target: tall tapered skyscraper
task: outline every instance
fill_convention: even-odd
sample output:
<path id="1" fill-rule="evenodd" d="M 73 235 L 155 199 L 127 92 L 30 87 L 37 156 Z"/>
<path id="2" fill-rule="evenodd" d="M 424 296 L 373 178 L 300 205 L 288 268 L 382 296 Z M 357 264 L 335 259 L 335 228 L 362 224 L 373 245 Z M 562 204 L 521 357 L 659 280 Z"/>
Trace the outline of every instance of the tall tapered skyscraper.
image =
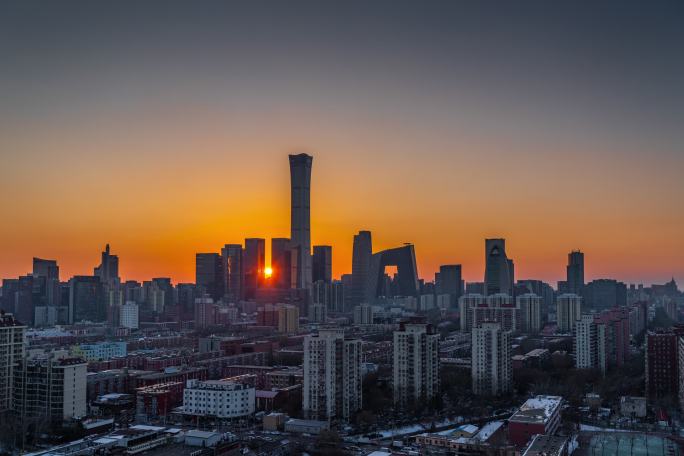
<path id="1" fill-rule="evenodd" d="M 289 155 L 291 179 L 291 248 L 295 250 L 296 265 L 294 269 L 296 273 L 294 282 L 299 289 L 311 289 L 312 279 L 312 266 L 310 224 L 310 190 L 311 170 L 313 157 L 303 153 L 296 155 Z"/>

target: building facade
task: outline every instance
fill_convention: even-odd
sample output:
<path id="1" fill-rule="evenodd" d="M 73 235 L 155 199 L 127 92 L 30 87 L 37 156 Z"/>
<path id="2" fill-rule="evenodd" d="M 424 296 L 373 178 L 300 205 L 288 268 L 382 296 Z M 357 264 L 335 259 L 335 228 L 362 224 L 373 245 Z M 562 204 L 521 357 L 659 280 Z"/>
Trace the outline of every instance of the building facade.
<path id="1" fill-rule="evenodd" d="M 558 331 L 565 333 L 571 333 L 574 331 L 575 323 L 581 318 L 582 310 L 582 297 L 573 293 L 564 293 L 557 297 L 557 323 Z"/>
<path id="2" fill-rule="evenodd" d="M 86 397 L 87 393 L 86 381 L 87 371 L 87 363 L 81 358 L 70 356 L 66 351 L 44 352 L 39 350 L 31 353 L 22 360 L 15 372 L 13 388 L 13 411 L 24 419 L 43 417 L 53 422 L 61 423 L 63 420 L 80 419 L 87 415 Z"/>
<path id="3" fill-rule="evenodd" d="M 12 405 L 12 394 L 15 371 L 24 357 L 25 351 L 25 334 L 27 327 L 15 319 L 13 315 L 4 312 L 0 314 L 0 413 L 9 410 Z"/>
<path id="4" fill-rule="evenodd" d="M 313 157 L 304 153 L 296 155 L 289 155 L 291 182 L 291 247 L 295 252 L 295 258 L 296 267 L 293 279 L 296 288 L 310 290 L 312 282 L 312 266 L 310 220 L 310 189 L 312 162 Z"/>
<path id="5" fill-rule="evenodd" d="M 486 295 L 497 294 L 501 293 L 506 294 L 512 294 L 514 281 L 514 269 L 512 260 L 508 259 L 505 248 L 505 239 L 485 239 L 485 265 L 486 265 L 484 282 Z"/>
<path id="6" fill-rule="evenodd" d="M 471 361 L 472 385 L 474 394 L 495 396 L 510 392 L 512 385 L 511 340 L 510 332 L 502 330 L 500 324 L 488 322 L 472 329 L 472 354 Z"/>
<path id="7" fill-rule="evenodd" d="M 510 295 L 500 293 L 487 296 L 476 294 L 467 294 L 461 297 L 459 303 L 461 320 L 461 329 L 464 331 L 469 331 L 485 322 L 494 322 L 499 323 L 504 331 L 518 331 L 520 327 L 520 315 L 516 300 Z"/>
<path id="8" fill-rule="evenodd" d="M 532 293 L 527 293 L 516 297 L 516 304 L 520 317 L 520 330 L 525 333 L 536 334 L 540 332 L 542 328 L 542 300 L 540 296 Z"/>
<path id="9" fill-rule="evenodd" d="M 183 412 L 186 414 L 217 417 L 218 418 L 238 418 L 248 416 L 254 413 L 255 407 L 255 388 L 244 384 L 223 380 L 209 380 L 205 381 L 193 380 L 188 380 L 183 395 Z"/>
<path id="10" fill-rule="evenodd" d="M 320 330 L 317 335 L 309 335 L 304 338 L 304 353 L 303 410 L 307 418 L 325 420 L 340 419 L 347 422 L 353 414 L 362 408 L 362 376 L 361 372 L 362 358 L 362 341 L 344 338 L 344 330 Z"/>
<path id="11" fill-rule="evenodd" d="M 393 390 L 394 402 L 401 408 L 417 403 L 424 403 L 434 398 L 439 394 L 440 376 L 439 349 L 440 334 L 433 332 L 432 325 L 420 324 L 402 324 L 399 331 L 394 331 L 393 342 Z"/>

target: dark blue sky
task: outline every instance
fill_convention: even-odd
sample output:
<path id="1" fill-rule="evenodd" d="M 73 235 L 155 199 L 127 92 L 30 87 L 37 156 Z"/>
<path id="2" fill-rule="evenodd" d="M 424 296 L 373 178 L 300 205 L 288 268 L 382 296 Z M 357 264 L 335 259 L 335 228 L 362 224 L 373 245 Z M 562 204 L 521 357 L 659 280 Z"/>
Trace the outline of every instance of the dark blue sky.
<path id="1" fill-rule="evenodd" d="M 280 155 L 302 147 L 315 154 L 320 203 L 320 241 L 339 244 L 336 269 L 346 271 L 353 231 L 367 227 L 384 231 L 389 242 L 415 241 L 427 273 L 442 263 L 480 258 L 480 240 L 487 235 L 510 237 L 528 255 L 529 273 L 551 278 L 562 274 L 563 255 L 571 248 L 594 249 L 596 274 L 609 274 L 616 264 L 625 280 L 658 280 L 684 273 L 679 260 L 684 254 L 683 228 L 684 112 L 684 2 L 403 1 L 186 1 L 0 1 L 0 150 L 5 178 L 0 180 L 0 192 L 18 194 L 6 211 L 17 224 L 0 230 L 0 246 L 8 259 L 0 271 L 25 272 L 19 264 L 44 229 L 57 233 L 50 243 L 83 242 L 75 219 L 92 233 L 94 247 L 128 229 L 121 220 L 136 220 L 138 233 L 153 232 L 160 219 L 146 218 L 150 207 L 190 213 L 185 229 L 199 233 L 204 216 L 189 202 L 183 207 L 183 185 L 206 190 L 198 199 L 230 198 L 244 189 L 241 176 L 261 172 L 259 195 L 272 195 L 282 185 Z M 448 230 L 461 230 L 449 246 L 434 244 L 434 225 L 423 229 L 406 219 L 407 206 L 416 217 Z M 232 225 L 236 237 L 246 229 L 287 234 L 287 226 L 243 226 L 241 218 Z M 210 248 L 201 242 L 223 242 L 218 236 L 186 245 L 188 250 Z M 143 252 L 137 262 L 155 265 Z M 74 253 L 73 270 L 83 264 Z M 335 214 L 325 212 L 330 203 L 338 210 Z M 181 233 L 172 232 L 168 239 L 182 239 Z M 96 179 L 104 170 L 111 178 Z M 547 269 L 556 260 L 559 271 Z"/>

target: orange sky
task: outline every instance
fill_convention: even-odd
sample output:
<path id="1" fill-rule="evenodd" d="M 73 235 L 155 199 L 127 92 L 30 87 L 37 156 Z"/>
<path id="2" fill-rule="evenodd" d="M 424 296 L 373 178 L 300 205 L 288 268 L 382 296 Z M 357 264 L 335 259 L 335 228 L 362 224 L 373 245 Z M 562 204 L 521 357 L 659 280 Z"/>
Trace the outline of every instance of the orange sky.
<path id="1" fill-rule="evenodd" d="M 509 256 L 515 259 L 517 278 L 539 278 L 553 282 L 563 277 L 567 252 L 577 247 L 586 252 L 587 277 L 614 277 L 628 281 L 661 281 L 684 275 L 681 259 L 684 249 L 682 213 L 671 210 L 681 191 L 678 157 L 669 166 L 642 159 L 635 163 L 614 161 L 610 153 L 594 154 L 585 150 L 607 146 L 598 144 L 554 145 L 538 139 L 514 146 L 503 137 L 488 137 L 470 131 L 440 139 L 440 134 L 421 128 L 399 130 L 389 120 L 324 118 L 300 111 L 306 121 L 281 118 L 263 135 L 258 121 L 245 117 L 214 124 L 212 113 L 200 111 L 203 122 L 188 125 L 172 114 L 140 127 L 135 118 L 105 125 L 79 118 L 79 125 L 41 124 L 35 137 L 6 131 L 2 141 L 13 151 L 2 178 L 3 215 L 0 227 L 0 277 L 13 277 L 30 271 L 32 255 L 59 260 L 62 280 L 74 274 L 91 274 L 107 241 L 120 258 L 121 278 L 141 280 L 168 275 L 176 282 L 194 281 L 194 253 L 220 250 L 222 244 L 240 242 L 246 237 L 289 237 L 289 182 L 287 153 L 304 150 L 314 155 L 312 185 L 312 242 L 333 245 L 334 276 L 351 271 L 352 236 L 361 228 L 373 231 L 374 251 L 408 242 L 415 243 L 420 277 L 430 280 L 440 264 L 462 263 L 467 281 L 482 280 L 484 237 L 506 237 Z"/>

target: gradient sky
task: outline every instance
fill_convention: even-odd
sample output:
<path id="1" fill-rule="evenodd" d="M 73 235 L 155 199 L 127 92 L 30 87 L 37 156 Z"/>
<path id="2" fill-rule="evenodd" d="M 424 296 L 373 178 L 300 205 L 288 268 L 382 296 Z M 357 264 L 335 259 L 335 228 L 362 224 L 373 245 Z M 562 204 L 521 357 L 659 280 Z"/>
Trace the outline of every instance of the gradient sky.
<path id="1" fill-rule="evenodd" d="M 421 276 L 430 280 L 440 264 L 462 263 L 467 281 L 482 280 L 485 237 L 505 237 L 519 278 L 539 278 L 553 282 L 564 277 L 567 252 L 576 247 L 585 251 L 588 278 L 613 277 L 630 282 L 684 281 L 684 2 L 583 2 L 391 1 L 99 2 L 7 0 L 0 3 L 0 278 L 30 272 L 32 255 L 59 260 L 62 280 L 73 274 L 91 274 L 106 241 L 120 257 L 122 278 L 139 280 L 168 275 L 176 281 L 194 281 L 194 252 L 211 251 L 246 238 L 289 236 L 289 177 L 287 153 L 305 151 L 314 155 L 312 186 L 312 241 L 334 246 L 334 276 L 351 271 L 352 235 L 360 229 L 372 230 L 375 250 L 414 242 Z"/>

